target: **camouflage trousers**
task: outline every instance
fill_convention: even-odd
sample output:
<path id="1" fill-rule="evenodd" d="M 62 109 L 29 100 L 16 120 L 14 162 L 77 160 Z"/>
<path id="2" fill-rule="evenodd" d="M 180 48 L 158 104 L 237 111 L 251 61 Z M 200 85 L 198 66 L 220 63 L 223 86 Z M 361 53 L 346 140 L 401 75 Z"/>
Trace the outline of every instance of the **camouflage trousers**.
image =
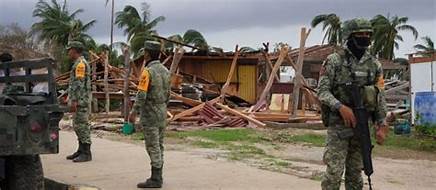
<path id="1" fill-rule="evenodd" d="M 91 144 L 90 127 L 88 120 L 89 115 L 88 111 L 88 107 L 80 107 L 80 105 L 77 109 L 77 110 L 73 115 L 73 127 L 76 134 L 79 142 L 87 144 Z"/>
<path id="2" fill-rule="evenodd" d="M 150 123 L 141 122 L 144 130 L 144 137 L 146 149 L 151 161 L 151 166 L 157 168 L 161 168 L 163 167 L 164 153 L 163 155 L 164 149 L 163 143 L 164 137 L 164 132 L 166 124 L 167 124 L 165 120 L 161 121 L 158 121 Z"/>
<path id="3" fill-rule="evenodd" d="M 326 173 L 324 175 L 322 179 L 321 185 L 323 190 L 339 190 L 344 172 L 345 169 L 345 190 L 361 190 L 363 187 L 363 183 L 361 173 L 363 167 L 361 154 L 360 149 L 360 144 L 357 138 L 351 137 L 344 139 L 339 138 L 338 134 L 346 130 L 352 130 L 342 125 L 335 125 L 337 126 L 328 127 L 326 142 L 326 145 L 323 158 L 324 163 L 327 165 Z"/>

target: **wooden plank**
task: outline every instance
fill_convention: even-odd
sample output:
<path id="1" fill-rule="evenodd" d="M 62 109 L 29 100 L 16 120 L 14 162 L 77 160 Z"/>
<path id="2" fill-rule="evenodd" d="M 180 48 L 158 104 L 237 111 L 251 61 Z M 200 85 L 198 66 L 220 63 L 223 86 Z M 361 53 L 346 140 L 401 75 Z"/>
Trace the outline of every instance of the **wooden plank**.
<path id="1" fill-rule="evenodd" d="M 196 106 L 202 104 L 202 102 L 197 100 L 192 99 L 185 97 L 182 96 L 174 92 L 171 92 L 171 97 L 175 99 L 180 100 L 184 103 L 191 106 Z"/>
<path id="2" fill-rule="evenodd" d="M 409 87 L 409 82 L 407 82 L 405 83 L 400 85 L 392 88 L 386 89 L 385 91 L 386 95 L 388 93 L 393 93 L 393 92 L 401 90 L 406 88 Z"/>
<path id="3" fill-rule="evenodd" d="M 267 125 L 255 119 L 240 112 L 220 103 L 216 103 L 215 105 L 220 108 L 223 109 L 228 112 L 234 115 L 239 116 L 251 122 L 260 127 L 264 127 Z"/>
<path id="4" fill-rule="evenodd" d="M 255 112 L 262 107 L 262 105 L 266 100 L 267 94 L 270 93 L 270 90 L 274 81 L 274 75 L 271 74 L 263 91 L 258 101 L 254 107 L 249 111 L 253 111 Z M 286 56 L 288 51 L 288 47 L 286 46 L 280 50 L 280 54 L 279 57 L 276 62 L 271 73 L 277 73 Z"/>
<path id="5" fill-rule="evenodd" d="M 303 65 L 304 61 L 305 44 L 309 34 L 311 30 L 309 29 L 307 33 L 305 27 L 301 28 L 300 38 L 299 55 L 297 61 L 297 66 L 296 64 L 297 69 L 295 72 L 297 76 L 302 74 Z M 297 114 L 298 105 L 299 101 L 299 92 L 301 85 L 298 81 L 296 76 L 294 79 L 294 85 L 292 102 L 292 109 L 289 108 L 288 110 L 292 110 L 292 115 L 294 118 Z M 288 106 L 291 106 L 291 104 L 288 104 Z"/>
<path id="6" fill-rule="evenodd" d="M 230 70 L 225 83 L 222 88 L 220 97 L 223 98 L 226 93 L 227 93 L 228 89 L 229 86 L 235 70 L 237 63 L 237 62 L 239 55 L 239 50 L 238 45 L 236 45 L 235 52 L 232 62 Z"/>
<path id="7" fill-rule="evenodd" d="M 262 53 L 265 58 L 265 59 L 267 63 L 267 64 L 272 71 L 274 67 L 272 63 L 268 54 L 263 50 L 261 50 Z M 280 79 L 277 73 L 277 72 L 275 73 L 271 73 L 269 74 L 274 74 L 275 79 L 278 81 L 280 81 Z"/>
<path id="8" fill-rule="evenodd" d="M 175 53 L 173 57 L 171 66 L 170 67 L 170 73 L 171 75 L 175 74 L 176 71 L 178 67 L 179 63 L 181 60 L 184 54 L 185 50 L 183 48 L 179 47 L 177 47 L 175 51 Z"/>

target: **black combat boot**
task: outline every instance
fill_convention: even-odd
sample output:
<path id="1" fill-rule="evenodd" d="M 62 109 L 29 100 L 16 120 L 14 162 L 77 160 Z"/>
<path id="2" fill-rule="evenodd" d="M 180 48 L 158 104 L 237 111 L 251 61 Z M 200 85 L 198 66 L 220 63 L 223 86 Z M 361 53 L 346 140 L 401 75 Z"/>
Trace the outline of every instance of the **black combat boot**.
<path id="1" fill-rule="evenodd" d="M 80 155 L 83 150 L 83 145 L 80 141 L 79 144 L 78 148 L 76 152 L 72 154 L 67 156 L 66 159 L 68 160 L 72 160 L 76 158 Z"/>
<path id="2" fill-rule="evenodd" d="M 142 183 L 137 184 L 137 187 L 140 188 L 161 188 L 162 186 L 163 181 L 162 174 L 162 168 L 158 168 L 152 167 L 151 173 L 152 171 L 151 178 L 147 179 L 147 181 Z"/>
<path id="3" fill-rule="evenodd" d="M 72 161 L 75 162 L 85 162 L 90 161 L 92 160 L 92 156 L 90 146 L 92 145 L 84 143 L 82 146 L 83 146 L 83 149 L 81 154 Z"/>

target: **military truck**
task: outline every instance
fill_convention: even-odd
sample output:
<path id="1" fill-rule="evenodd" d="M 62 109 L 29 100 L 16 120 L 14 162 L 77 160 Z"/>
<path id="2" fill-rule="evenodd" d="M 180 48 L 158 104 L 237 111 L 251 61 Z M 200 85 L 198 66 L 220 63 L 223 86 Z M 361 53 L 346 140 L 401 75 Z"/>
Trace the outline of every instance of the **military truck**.
<path id="1" fill-rule="evenodd" d="M 56 154 L 59 150 L 59 123 L 66 109 L 58 104 L 55 80 L 53 75 L 55 62 L 49 58 L 28 60 L 0 63 L 0 84 L 4 87 L 3 92 L 0 96 L 0 184 L 1 190 L 9 189 L 14 190 L 21 190 L 44 189 L 44 179 L 41 161 L 39 154 Z M 35 91 L 35 86 L 46 86 L 45 91 Z M 42 74 L 35 74 L 37 70 L 43 70 Z"/>

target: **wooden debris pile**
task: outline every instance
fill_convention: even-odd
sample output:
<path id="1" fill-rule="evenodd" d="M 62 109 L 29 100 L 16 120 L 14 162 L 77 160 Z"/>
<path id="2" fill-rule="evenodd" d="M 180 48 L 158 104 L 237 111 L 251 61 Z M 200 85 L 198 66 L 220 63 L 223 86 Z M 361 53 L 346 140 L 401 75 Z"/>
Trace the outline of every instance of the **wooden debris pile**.
<path id="1" fill-rule="evenodd" d="M 174 109 L 168 110 L 175 116 L 168 120 L 173 124 L 183 126 L 182 122 L 193 122 L 199 126 L 204 127 L 238 127 L 249 126 L 266 127 L 265 122 L 308 123 L 320 123 L 319 102 L 314 91 L 309 85 L 302 74 L 302 69 L 304 58 L 305 42 L 310 32 L 302 29 L 298 60 L 295 64 L 289 55 L 290 49 L 285 46 L 281 48 L 279 57 L 274 65 L 267 52 L 261 52 L 271 70 L 270 71 L 266 85 L 256 104 L 250 107 L 244 107 L 232 108 L 224 104 L 229 102 L 224 98 L 228 97 L 228 88 L 232 77 L 235 70 L 239 53 L 238 47 L 236 49 L 230 70 L 226 82 L 222 87 L 219 97 L 213 99 L 206 102 L 203 102 L 186 97 L 172 91 L 172 98 L 182 102 L 186 105 L 193 107 L 182 111 Z M 283 109 L 278 112 L 269 110 L 270 103 L 268 98 L 272 84 L 280 79 L 277 74 L 281 65 L 285 60 L 289 62 L 295 70 L 294 85 L 293 97 L 288 99 L 287 110 L 284 109 L 285 102 L 282 100 L 282 104 Z M 299 93 L 301 90 L 302 94 Z"/>
<path id="2" fill-rule="evenodd" d="M 273 65 L 271 55 L 264 51 L 258 53 L 265 61 L 270 70 L 267 75 L 268 80 L 260 96 L 255 104 L 251 105 L 243 101 L 239 102 L 233 100 L 239 98 L 230 92 L 230 83 L 236 71 L 240 50 L 237 45 L 225 83 L 222 86 L 206 79 L 180 72 L 178 66 L 184 55 L 184 48 L 177 47 L 174 54 L 167 57 L 163 63 L 168 67 L 171 74 L 171 99 L 167 114 L 170 125 L 178 130 L 194 126 L 202 128 L 219 127 L 265 127 L 267 122 L 302 123 L 320 123 L 319 102 L 314 91 L 302 74 L 305 51 L 305 42 L 310 32 L 303 28 L 301 32 L 300 46 L 298 50 L 298 58 L 295 64 L 293 57 L 295 50 L 291 51 L 289 47 L 285 46 L 281 47 L 278 58 Z M 108 103 L 110 99 L 125 99 L 123 110 L 128 110 L 126 102 L 130 101 L 137 91 L 137 84 L 139 76 L 144 65 L 131 67 L 130 60 L 125 60 L 125 68 L 119 68 L 109 65 L 106 54 L 97 55 L 91 52 L 91 58 L 93 96 L 99 99 L 106 99 L 106 114 L 108 119 L 109 115 Z M 281 64 L 286 61 L 295 69 L 295 76 L 291 85 L 293 89 L 292 94 L 287 94 L 287 101 L 282 94 L 280 102 L 281 109 L 277 111 L 270 110 L 271 102 L 271 88 L 274 82 L 279 82 L 279 71 Z M 67 86 L 70 73 L 64 73 L 55 79 L 60 86 Z M 122 111 L 126 122 L 128 111 Z M 119 119 L 113 121 L 119 125 Z"/>

